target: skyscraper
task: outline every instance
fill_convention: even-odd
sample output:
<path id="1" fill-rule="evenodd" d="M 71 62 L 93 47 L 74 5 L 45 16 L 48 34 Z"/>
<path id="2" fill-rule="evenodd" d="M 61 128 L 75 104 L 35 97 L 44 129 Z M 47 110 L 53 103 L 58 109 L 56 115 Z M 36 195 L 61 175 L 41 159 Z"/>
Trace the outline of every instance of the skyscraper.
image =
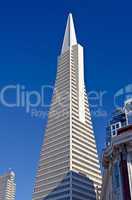
<path id="1" fill-rule="evenodd" d="M 51 106 L 48 117 L 48 122 L 45 134 L 44 143 L 42 147 L 33 195 L 33 200 L 75 200 L 96 200 L 96 188 L 101 186 L 101 175 L 95 140 L 86 92 L 84 82 L 84 71 L 83 48 L 77 41 L 74 26 L 72 15 L 69 14 L 66 27 L 61 53 L 58 59 L 58 63 L 57 76 Z"/>
<path id="2" fill-rule="evenodd" d="M 8 172 L 2 176 L 0 176 L 0 200 L 15 200 L 15 195 L 16 187 L 15 180 L 15 176 L 14 172 L 10 171 Z"/>

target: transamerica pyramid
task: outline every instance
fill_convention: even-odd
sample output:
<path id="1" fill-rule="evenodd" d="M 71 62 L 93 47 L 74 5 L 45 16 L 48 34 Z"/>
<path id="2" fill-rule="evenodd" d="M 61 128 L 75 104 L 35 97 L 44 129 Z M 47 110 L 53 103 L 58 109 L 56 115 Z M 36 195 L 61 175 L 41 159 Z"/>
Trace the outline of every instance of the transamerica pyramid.
<path id="1" fill-rule="evenodd" d="M 35 184 L 32 200 L 93 200 L 97 199 L 97 187 L 101 187 L 101 175 L 94 134 L 87 97 L 85 89 L 84 76 L 83 47 L 77 42 L 72 14 L 69 14 L 61 52 L 58 58 L 57 78 L 56 79 L 55 88 L 53 94 L 51 106 L 48 117 L 48 121 L 44 138 L 44 143 L 42 146 Z"/>

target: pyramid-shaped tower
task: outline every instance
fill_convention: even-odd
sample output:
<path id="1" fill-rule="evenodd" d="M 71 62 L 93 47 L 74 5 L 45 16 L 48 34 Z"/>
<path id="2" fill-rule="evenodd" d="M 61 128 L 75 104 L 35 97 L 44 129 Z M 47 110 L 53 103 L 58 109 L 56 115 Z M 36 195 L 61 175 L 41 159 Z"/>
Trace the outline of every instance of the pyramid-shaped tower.
<path id="1" fill-rule="evenodd" d="M 57 76 L 50 111 L 49 111 L 47 127 L 45 132 L 44 141 L 41 152 L 33 195 L 33 200 L 96 200 L 96 188 L 101 186 L 101 175 L 95 140 L 88 102 L 84 82 L 84 70 L 83 51 L 83 47 L 77 43 L 74 25 L 72 15 L 69 14 L 61 52 L 60 56 L 58 58 Z"/>

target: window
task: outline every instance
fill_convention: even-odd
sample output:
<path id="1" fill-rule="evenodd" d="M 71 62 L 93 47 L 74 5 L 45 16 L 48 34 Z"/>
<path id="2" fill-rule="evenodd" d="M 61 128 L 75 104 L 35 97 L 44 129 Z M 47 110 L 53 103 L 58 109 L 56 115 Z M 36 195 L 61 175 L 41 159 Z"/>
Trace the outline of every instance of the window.
<path id="1" fill-rule="evenodd" d="M 115 125 L 112 125 L 112 130 L 115 130 Z"/>
<path id="2" fill-rule="evenodd" d="M 116 124 L 116 128 L 119 128 L 119 124 Z"/>
<path id="3" fill-rule="evenodd" d="M 113 136 L 116 135 L 116 132 L 115 129 L 112 133 Z"/>
<path id="4" fill-rule="evenodd" d="M 112 136 L 116 136 L 117 135 L 117 131 L 120 127 L 121 129 L 121 122 L 117 122 L 117 123 L 111 125 L 111 134 Z"/>

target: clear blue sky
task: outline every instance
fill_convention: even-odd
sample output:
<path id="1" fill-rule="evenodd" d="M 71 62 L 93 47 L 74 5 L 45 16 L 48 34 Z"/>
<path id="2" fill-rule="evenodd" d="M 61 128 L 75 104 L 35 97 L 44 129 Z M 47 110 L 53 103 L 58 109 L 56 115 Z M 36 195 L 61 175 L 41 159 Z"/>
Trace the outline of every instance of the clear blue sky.
<path id="1" fill-rule="evenodd" d="M 132 5 L 131 1 L 113 0 L 108 1 L 104 0 L 83 0 L 43 1 L 24 0 L 22 1 L 1 1 L 0 4 L 0 90 L 5 86 L 11 84 L 18 84 L 25 85 L 27 90 L 40 90 L 41 85 L 53 85 L 55 81 L 57 57 L 60 51 L 67 16 L 69 12 L 73 13 L 75 23 L 77 31 L 77 36 L 78 40 L 85 48 L 85 73 L 86 87 L 88 90 L 107 91 L 103 103 L 103 110 L 107 111 L 107 117 L 93 117 L 95 133 L 99 152 L 103 149 L 105 138 L 105 127 L 111 111 L 113 110 L 113 95 L 121 88 L 132 83 Z M 31 200 L 31 197 L 37 162 L 39 158 L 40 146 L 43 139 L 44 129 L 46 120 L 38 118 L 33 118 L 25 112 L 25 108 L 13 108 L 15 109 L 6 108 L 0 103 L 0 175 L 11 167 L 16 172 L 17 178 L 17 200 Z M 13 95 L 12 93 L 7 97 L 13 101 Z M 51 93 L 47 97 L 49 102 L 51 97 Z"/>

